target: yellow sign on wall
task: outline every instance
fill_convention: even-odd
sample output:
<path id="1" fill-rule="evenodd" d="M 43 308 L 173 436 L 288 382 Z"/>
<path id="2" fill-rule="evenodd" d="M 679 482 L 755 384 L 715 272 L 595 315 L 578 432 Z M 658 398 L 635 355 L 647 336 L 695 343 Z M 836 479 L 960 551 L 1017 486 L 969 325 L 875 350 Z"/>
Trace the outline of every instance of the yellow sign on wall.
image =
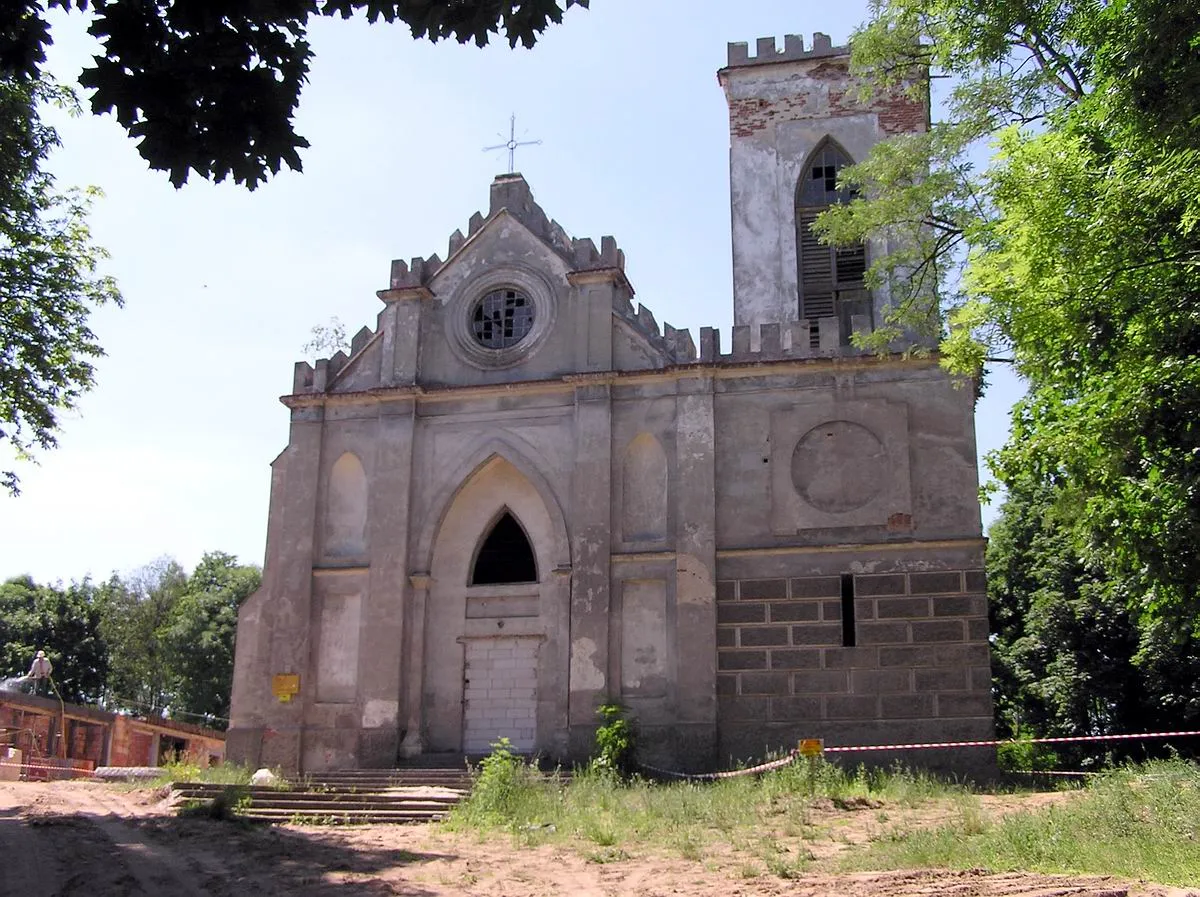
<path id="1" fill-rule="evenodd" d="M 799 753 L 805 757 L 817 757 L 821 755 L 823 751 L 823 739 L 804 739 L 799 742 Z"/>
<path id="2" fill-rule="evenodd" d="M 300 687 L 300 674 L 275 674 L 272 681 L 272 693 L 282 703 L 290 702 L 293 696 L 299 693 Z"/>

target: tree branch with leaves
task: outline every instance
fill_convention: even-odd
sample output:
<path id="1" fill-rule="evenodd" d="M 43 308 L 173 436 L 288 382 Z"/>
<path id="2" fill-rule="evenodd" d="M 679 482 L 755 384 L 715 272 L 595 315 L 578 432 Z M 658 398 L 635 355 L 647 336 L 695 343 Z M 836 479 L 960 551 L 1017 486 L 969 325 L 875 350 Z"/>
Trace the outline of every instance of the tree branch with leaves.
<path id="1" fill-rule="evenodd" d="M 18 460 L 29 460 L 37 450 L 55 447 L 60 413 L 73 407 L 94 382 L 94 360 L 104 354 L 88 324 L 92 311 L 106 304 L 122 302 L 114 280 L 100 271 L 107 254 L 92 241 L 86 218 L 96 191 L 56 191 L 53 177 L 44 168 L 48 156 L 59 143 L 58 133 L 40 118 L 40 106 L 53 103 L 74 110 L 74 94 L 44 81 L 23 81 L 9 77 L 0 81 L 0 214 L 0 444 L 6 443 Z M 17 471 L 0 469 L 0 485 L 15 494 L 20 486 Z"/>
<path id="2" fill-rule="evenodd" d="M 91 16 L 89 32 L 101 42 L 101 51 L 80 78 L 96 114 L 111 113 L 138 143 L 138 151 L 152 169 L 166 171 L 177 188 L 193 173 L 218 182 L 229 178 L 252 189 L 285 167 L 299 171 L 302 167 L 300 152 L 310 144 L 294 130 L 294 116 L 314 53 L 305 35 L 311 19 L 365 17 L 370 23 L 404 23 L 415 37 L 486 45 L 497 34 L 513 46 L 531 47 L 546 28 L 560 21 L 571 6 L 587 7 L 590 0 L 261 0 L 255 3 L 180 0 L 49 0 L 48 6 Z M 41 0 L 13 0 L 0 9 L 0 75 L 29 82 L 40 78 L 52 35 Z"/>
<path id="3" fill-rule="evenodd" d="M 957 373 L 979 376 L 987 359 L 1004 352 L 1029 386 L 1015 412 L 1011 440 L 990 462 L 1001 482 L 1010 486 L 1027 478 L 1066 489 L 1076 502 L 1068 515 L 1088 563 L 1137 583 L 1132 600 L 1163 614 L 1200 609 L 1200 192 L 1200 10 L 1184 0 L 1070 0 L 880 0 L 871 21 L 853 38 L 852 68 L 869 84 L 897 84 L 917 45 L 936 73 L 953 79 L 944 115 L 928 132 L 883 142 L 842 177 L 858 187 L 860 199 L 826 214 L 818 226 L 832 243 L 882 239 L 898 249 L 875 261 L 869 277 L 893 296 L 892 308 L 868 344 L 883 349 L 901 333 L 922 332 L 939 341 L 943 364 Z"/>

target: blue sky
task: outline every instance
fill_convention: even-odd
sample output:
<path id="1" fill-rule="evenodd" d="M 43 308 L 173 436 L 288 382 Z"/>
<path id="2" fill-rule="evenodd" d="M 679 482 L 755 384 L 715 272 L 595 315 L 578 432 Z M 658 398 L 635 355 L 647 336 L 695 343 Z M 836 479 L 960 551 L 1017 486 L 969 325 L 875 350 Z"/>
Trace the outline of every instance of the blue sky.
<path id="1" fill-rule="evenodd" d="M 112 253 L 107 270 L 118 278 L 127 306 L 99 311 L 93 326 L 108 354 L 98 365 L 98 385 L 64 421 L 59 448 L 20 468 L 21 497 L 0 497 L 0 578 L 28 572 L 42 582 L 127 572 L 167 554 L 190 568 L 209 549 L 261 564 L 265 542 L 270 462 L 287 443 L 288 414 L 280 403 L 312 328 L 337 316 L 351 333 L 375 320 L 391 259 L 446 254 L 447 237 L 487 204 L 489 182 L 508 165 L 504 154 L 481 151 L 507 137 L 508 117 L 516 113 L 518 134 L 544 142 L 518 151 L 517 162 L 541 205 L 575 237 L 615 235 L 640 302 L 677 327 L 719 326 L 727 334 L 732 323 L 727 110 L 715 73 L 724 64 L 726 42 L 823 30 L 841 44 L 866 14 L 866 3 L 816 4 L 761 0 L 594 0 L 590 11 L 574 9 L 531 50 L 413 42 L 406 28 L 333 20 L 314 23 L 310 36 L 316 55 L 296 124 L 313 146 L 303 154 L 304 173 L 284 172 L 256 191 L 196 180 L 176 192 L 163 174 L 149 171 L 116 121 L 89 115 L 59 122 L 64 145 L 52 161 L 61 186 L 95 184 L 106 192 L 91 216 L 95 238 Z M 95 49 L 81 16 L 56 16 L 51 65 L 59 79 L 72 81 Z M 980 450 L 998 447 L 1007 432 L 1007 411 L 1020 390 L 1011 374 L 998 373 L 976 413 Z"/>

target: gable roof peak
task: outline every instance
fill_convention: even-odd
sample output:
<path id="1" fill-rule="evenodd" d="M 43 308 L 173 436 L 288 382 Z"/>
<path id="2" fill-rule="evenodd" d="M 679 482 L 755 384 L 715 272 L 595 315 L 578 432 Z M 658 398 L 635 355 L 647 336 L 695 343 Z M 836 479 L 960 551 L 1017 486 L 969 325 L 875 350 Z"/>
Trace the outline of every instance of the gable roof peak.
<path id="1" fill-rule="evenodd" d="M 534 199 L 529 184 L 519 171 L 497 175 L 491 184 L 489 206 L 487 216 L 477 211 L 469 220 L 466 236 L 458 229 L 449 238 L 447 262 L 502 212 L 519 222 L 536 237 L 546 244 L 576 270 L 614 269 L 624 272 L 625 263 L 624 254 L 611 236 L 603 236 L 599 252 L 591 239 L 572 239 L 556 220 L 550 219 Z M 380 291 L 380 298 L 386 302 L 392 299 L 396 290 L 422 290 L 437 273 L 444 263 L 435 255 L 427 259 L 416 257 L 410 263 L 400 259 L 392 262 L 389 290 Z"/>
<path id="2" fill-rule="evenodd" d="M 519 221 L 534 234 L 565 256 L 569 255 L 570 239 L 558 223 L 550 220 L 544 211 L 535 201 L 529 184 L 519 172 L 497 175 L 490 186 L 489 220 L 503 210 Z"/>

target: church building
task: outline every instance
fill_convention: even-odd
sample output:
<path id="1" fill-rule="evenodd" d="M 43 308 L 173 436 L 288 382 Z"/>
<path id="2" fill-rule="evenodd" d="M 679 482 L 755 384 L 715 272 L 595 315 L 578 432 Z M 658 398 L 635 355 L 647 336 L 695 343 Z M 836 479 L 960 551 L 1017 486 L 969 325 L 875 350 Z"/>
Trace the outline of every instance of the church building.
<path id="1" fill-rule="evenodd" d="M 496 177 L 487 208 L 450 236 L 447 257 L 393 261 L 376 327 L 359 330 L 348 352 L 295 368 L 289 443 L 273 464 L 264 585 L 240 609 L 228 757 L 293 771 L 388 767 L 417 756 L 479 754 L 503 736 L 521 751 L 571 763 L 591 753 L 599 704 L 619 701 L 636 722 L 641 760 L 677 770 L 709 770 L 793 747 L 799 738 L 823 738 L 828 747 L 988 739 L 994 730 L 971 383 L 955 382 L 932 357 L 868 354 L 850 340 L 882 319 L 888 296 L 864 286 L 864 270 L 886 244 L 833 249 L 815 240 L 810 224 L 824 208 L 850 198 L 837 184 L 838 171 L 890 136 L 928 128 L 928 104 L 896 91 L 861 103 L 848 69 L 849 52 L 818 33 L 810 48 L 797 36 L 731 45 L 719 78 L 729 103 L 734 326 L 730 348 L 707 326 L 694 339 L 637 304 L 615 239 L 573 238 L 541 209 L 520 173 Z M 966 763 L 962 751 L 890 755 L 926 765 Z"/>

